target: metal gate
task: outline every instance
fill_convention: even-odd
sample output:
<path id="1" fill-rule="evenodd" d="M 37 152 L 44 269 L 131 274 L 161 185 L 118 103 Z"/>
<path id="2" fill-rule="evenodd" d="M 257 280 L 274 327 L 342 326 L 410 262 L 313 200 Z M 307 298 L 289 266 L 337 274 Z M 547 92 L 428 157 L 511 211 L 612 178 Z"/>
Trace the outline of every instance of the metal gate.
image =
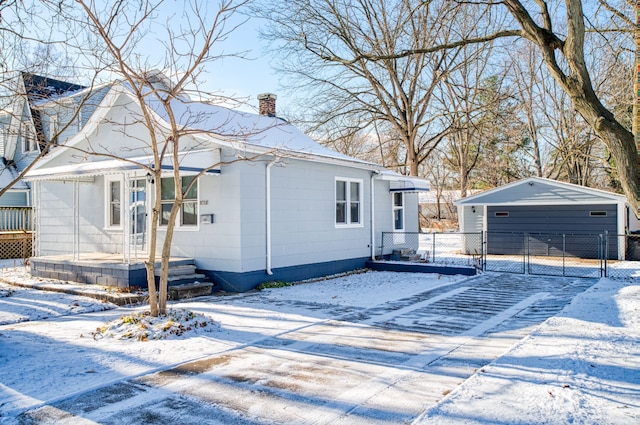
<path id="1" fill-rule="evenodd" d="M 540 275 L 579 277 L 601 277 L 605 275 L 606 261 L 617 257 L 617 247 L 613 244 L 607 244 L 607 238 L 601 235 L 554 234 L 548 233 L 509 233 L 487 232 L 484 239 L 485 245 L 483 249 L 483 269 L 487 271 L 494 271 Z"/>
<path id="2" fill-rule="evenodd" d="M 569 234 L 547 233 L 499 232 L 460 233 L 456 232 L 383 232 L 380 244 L 376 251 L 376 257 L 389 260 L 418 261 L 445 265 L 450 264 L 475 267 L 479 270 L 524 274 L 575 277 L 599 277 L 640 279 L 640 234 L 617 235 L 613 234 Z"/>

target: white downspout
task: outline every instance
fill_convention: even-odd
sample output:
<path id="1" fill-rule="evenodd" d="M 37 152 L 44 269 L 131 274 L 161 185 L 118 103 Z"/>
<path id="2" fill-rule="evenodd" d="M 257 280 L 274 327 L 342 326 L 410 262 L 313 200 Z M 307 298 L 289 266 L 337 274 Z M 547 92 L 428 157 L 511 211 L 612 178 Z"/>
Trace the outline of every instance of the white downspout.
<path id="1" fill-rule="evenodd" d="M 371 260 L 375 261 L 376 258 L 375 247 L 376 242 L 375 237 L 375 188 L 374 183 L 375 179 L 379 173 L 378 171 L 374 171 L 371 176 L 370 183 L 370 199 L 371 207 L 370 205 L 371 212 L 370 217 L 371 215 Z"/>
<path id="2" fill-rule="evenodd" d="M 79 230 L 80 226 L 79 223 L 80 219 L 79 206 L 79 182 L 76 178 L 73 181 L 73 200 L 74 208 L 73 231 L 73 260 L 78 262 L 80 255 L 80 237 Z"/>
<path id="3" fill-rule="evenodd" d="M 32 184 L 32 215 L 31 219 L 32 239 L 33 254 L 37 257 L 40 256 L 40 245 L 39 241 L 41 240 L 40 235 L 40 204 L 39 200 L 40 194 L 40 182 L 35 180 Z"/>
<path id="4" fill-rule="evenodd" d="M 266 272 L 269 276 L 273 275 L 271 268 L 272 254 L 271 243 L 272 245 L 271 224 L 271 167 L 277 162 L 277 158 L 268 163 L 266 167 L 265 183 L 266 185 L 266 218 L 265 216 L 266 224 Z"/>

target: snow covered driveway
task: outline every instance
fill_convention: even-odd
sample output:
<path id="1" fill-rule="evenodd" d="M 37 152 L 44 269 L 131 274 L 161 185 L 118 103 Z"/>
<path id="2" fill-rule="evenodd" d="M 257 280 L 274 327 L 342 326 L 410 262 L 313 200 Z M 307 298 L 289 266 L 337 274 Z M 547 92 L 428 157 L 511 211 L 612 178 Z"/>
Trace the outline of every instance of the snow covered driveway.
<path id="1" fill-rule="evenodd" d="M 501 274 L 487 274 L 469 279 L 380 272 L 351 276 L 330 281 L 227 297 L 212 297 L 182 304 L 187 308 L 209 315 L 221 325 L 220 331 L 176 346 L 164 346 L 162 355 L 155 353 L 155 341 L 145 343 L 144 355 L 154 373 L 143 373 L 145 367 L 131 360 L 134 354 L 129 352 L 121 358 L 122 364 L 113 366 L 118 372 L 109 386 L 107 377 L 100 376 L 101 384 L 78 386 L 70 397 L 55 397 L 44 390 L 29 389 L 30 396 L 44 402 L 13 419 L 26 424 L 54 423 L 149 424 L 159 423 L 204 424 L 387 424 L 410 423 L 430 409 L 473 374 L 506 352 L 546 319 L 560 312 L 572 298 L 597 282 L 592 279 L 573 279 Z M 175 366 L 163 367 L 158 364 L 169 364 L 173 353 Z M 126 379 L 126 365 L 132 366 L 128 375 L 136 378 Z M 192 361 L 187 360 L 189 347 L 193 350 Z M 103 351 L 115 350 L 103 344 Z"/>

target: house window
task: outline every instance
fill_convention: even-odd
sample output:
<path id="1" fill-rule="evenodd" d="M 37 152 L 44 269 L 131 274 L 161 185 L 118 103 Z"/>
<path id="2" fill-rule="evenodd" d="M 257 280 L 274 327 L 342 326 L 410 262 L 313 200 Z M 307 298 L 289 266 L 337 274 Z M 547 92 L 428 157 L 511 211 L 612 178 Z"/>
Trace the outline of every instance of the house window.
<path id="1" fill-rule="evenodd" d="M 394 230 L 404 230 L 404 194 L 401 192 L 396 192 L 392 194 L 393 196 L 393 219 L 394 223 L 393 225 Z"/>
<path id="2" fill-rule="evenodd" d="M 26 121 L 21 124 L 21 133 L 23 145 L 23 152 L 30 152 L 33 148 L 33 134 L 29 125 Z"/>
<path id="3" fill-rule="evenodd" d="M 6 134 L 5 127 L 1 125 L 0 126 L 0 153 L 3 157 L 4 156 L 4 152 L 6 140 Z"/>
<path id="4" fill-rule="evenodd" d="M 59 131 L 58 116 L 54 114 L 49 116 L 49 140 L 54 143 L 57 143 L 58 133 Z"/>
<path id="5" fill-rule="evenodd" d="M 589 214 L 590 216 L 595 217 L 600 217 L 607 216 L 607 211 L 590 211 Z"/>
<path id="6" fill-rule="evenodd" d="M 495 212 L 494 215 L 496 217 L 509 217 L 509 212 Z"/>
<path id="7" fill-rule="evenodd" d="M 121 181 L 117 180 L 108 181 L 108 211 L 107 215 L 108 219 L 107 226 L 110 227 L 120 227 L 122 218 L 122 185 Z"/>
<path id="8" fill-rule="evenodd" d="M 335 214 L 335 220 L 336 226 L 361 226 L 362 220 L 362 180 L 342 179 L 336 179 L 335 198 L 336 211 Z"/>
<path id="9" fill-rule="evenodd" d="M 179 226 L 197 226 L 198 222 L 198 188 L 195 176 L 185 176 L 181 178 L 181 184 L 183 196 L 183 201 L 179 215 L 180 217 Z M 160 225 L 167 225 L 174 202 L 175 198 L 175 189 L 174 178 L 161 178 L 161 208 Z M 193 186 L 189 187 L 193 181 Z"/>

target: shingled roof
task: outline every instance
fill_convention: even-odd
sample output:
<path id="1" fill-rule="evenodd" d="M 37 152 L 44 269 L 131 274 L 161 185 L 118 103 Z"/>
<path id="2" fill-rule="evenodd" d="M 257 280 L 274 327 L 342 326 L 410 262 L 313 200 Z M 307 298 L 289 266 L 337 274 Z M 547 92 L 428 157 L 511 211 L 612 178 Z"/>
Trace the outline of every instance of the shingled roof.
<path id="1" fill-rule="evenodd" d="M 26 72 L 22 72 L 23 80 L 25 85 L 26 93 L 30 103 L 33 104 L 38 101 L 51 98 L 51 97 L 63 95 L 86 88 L 85 86 L 63 81 Z"/>

